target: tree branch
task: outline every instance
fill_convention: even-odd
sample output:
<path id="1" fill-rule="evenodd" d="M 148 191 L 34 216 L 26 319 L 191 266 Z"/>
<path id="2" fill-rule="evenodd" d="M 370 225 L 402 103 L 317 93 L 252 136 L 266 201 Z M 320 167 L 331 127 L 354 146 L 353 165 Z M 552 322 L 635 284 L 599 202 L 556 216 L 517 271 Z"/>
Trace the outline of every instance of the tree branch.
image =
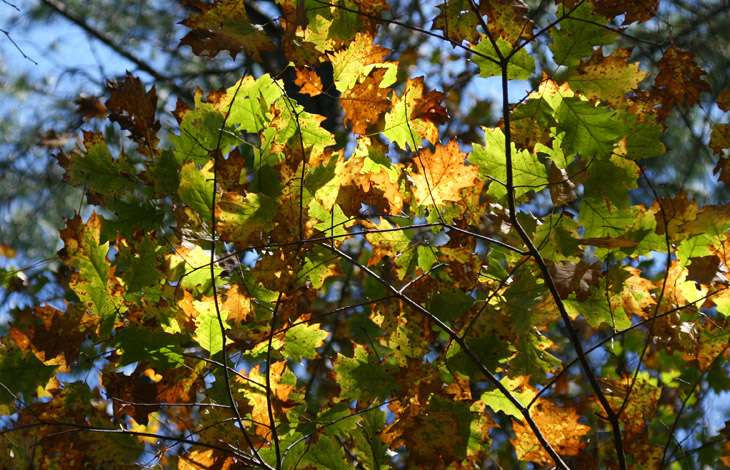
<path id="1" fill-rule="evenodd" d="M 40 0 L 46 5 L 93 37 L 107 46 L 119 55 L 137 66 L 139 70 L 146 72 L 158 82 L 168 83 L 171 90 L 177 95 L 186 99 L 191 99 L 190 93 L 176 84 L 172 79 L 166 76 L 152 67 L 144 61 L 135 56 L 120 45 L 116 43 L 104 33 L 89 25 L 85 19 L 71 11 L 61 0 Z"/>
<path id="2" fill-rule="evenodd" d="M 409 306 L 420 313 L 433 322 L 455 342 L 459 345 L 472 362 L 476 365 L 485 376 L 508 400 L 522 415 L 541 445 L 554 461 L 557 467 L 566 470 L 570 469 L 546 439 L 530 414 L 529 409 L 522 404 L 483 363 L 460 336 L 452 329 L 431 312 L 407 296 L 376 273 L 353 258 L 346 253 L 334 247 L 323 245 L 373 278 Z"/>

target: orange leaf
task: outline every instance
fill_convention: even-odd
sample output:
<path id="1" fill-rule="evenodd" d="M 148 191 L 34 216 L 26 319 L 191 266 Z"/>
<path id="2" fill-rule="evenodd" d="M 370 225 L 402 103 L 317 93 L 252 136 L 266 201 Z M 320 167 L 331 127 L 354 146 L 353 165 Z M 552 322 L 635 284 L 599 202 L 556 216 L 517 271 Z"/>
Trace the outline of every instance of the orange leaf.
<path id="1" fill-rule="evenodd" d="M 537 405 L 531 409 L 531 415 L 546 439 L 560 455 L 569 456 L 577 456 L 587 444 L 577 438 L 590 432 L 591 427 L 578 422 L 580 416 L 574 408 L 560 407 L 555 403 L 547 400 L 538 400 Z M 554 463 L 552 459 L 540 444 L 530 428 L 522 423 L 516 422 L 512 425 L 517 438 L 511 440 L 519 459 L 533 462 L 543 465 Z"/>
<path id="2" fill-rule="evenodd" d="M 312 96 L 317 96 L 323 92 L 323 84 L 318 74 L 314 70 L 306 69 L 296 69 L 296 78 L 294 83 L 300 87 L 300 93 Z"/>
<path id="3" fill-rule="evenodd" d="M 655 80 L 655 84 L 650 92 L 642 92 L 638 94 L 648 103 L 656 109 L 657 119 L 661 121 L 667 118 L 674 106 L 681 104 L 692 106 L 700 102 L 700 93 L 711 91 L 709 84 L 700 77 L 708 74 L 693 61 L 694 54 L 681 50 L 675 46 L 670 46 L 665 53 L 661 60 L 656 63 L 660 70 Z"/>
<path id="4" fill-rule="evenodd" d="M 214 449 L 204 450 L 206 451 L 194 450 L 188 454 L 181 456 L 178 461 L 178 470 L 228 470 L 235 462 L 233 458 L 229 456 L 225 456 L 222 452 Z"/>
<path id="5" fill-rule="evenodd" d="M 387 97 L 391 90 L 390 88 L 381 88 L 380 85 L 386 73 L 386 69 L 379 68 L 372 71 L 361 83 L 357 83 L 354 87 L 344 92 L 340 99 L 345 115 L 345 124 L 351 123 L 354 134 L 365 135 L 368 126 L 375 124 L 383 113 L 387 112 L 391 105 L 390 101 Z"/>
<path id="6" fill-rule="evenodd" d="M 412 175 L 414 186 L 414 196 L 418 204 L 423 206 L 434 205 L 441 208 L 448 201 L 457 202 L 462 200 L 459 190 L 472 186 L 478 174 L 478 167 L 474 165 L 465 165 L 466 155 L 460 151 L 458 144 L 454 139 L 445 146 L 438 144 L 434 151 L 422 151 L 414 161 L 418 173 Z"/>

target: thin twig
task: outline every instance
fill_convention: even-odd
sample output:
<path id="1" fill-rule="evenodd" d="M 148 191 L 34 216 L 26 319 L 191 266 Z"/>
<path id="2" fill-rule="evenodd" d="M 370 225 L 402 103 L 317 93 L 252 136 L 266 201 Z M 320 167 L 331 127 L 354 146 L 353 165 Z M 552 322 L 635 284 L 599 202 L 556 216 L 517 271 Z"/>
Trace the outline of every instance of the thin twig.
<path id="1" fill-rule="evenodd" d="M 133 63 L 141 70 L 147 73 L 159 82 L 169 83 L 171 90 L 180 97 L 189 97 L 190 93 L 177 85 L 171 79 L 152 67 L 147 62 L 140 59 L 115 42 L 104 33 L 89 25 L 85 19 L 71 11 L 64 3 L 58 0 L 41 0 L 41 2 L 54 10 L 62 16 L 82 29 L 90 35 L 103 43 L 119 55 L 124 58 Z"/>
<path id="2" fill-rule="evenodd" d="M 213 159 L 213 186 L 211 206 L 211 252 L 209 266 L 216 314 L 221 334 L 221 347 L 225 386 L 230 404 L 246 442 L 262 466 L 268 469 L 272 469 L 263 459 L 258 452 L 246 430 L 241 416 L 236 403 L 230 383 L 227 352 L 227 337 L 225 331 L 225 325 L 222 317 L 216 282 L 215 263 L 216 233 L 216 223 L 217 223 L 215 211 L 217 195 L 217 180 L 218 174 L 217 169 L 219 160 L 222 156 L 220 148 L 224 128 L 243 82 L 242 77 L 239 81 L 224 118 L 219 132 L 217 144 L 211 156 Z"/>
<path id="3" fill-rule="evenodd" d="M 510 220 L 531 255 L 540 269 L 546 285 L 552 296 L 567 330 L 569 339 L 579 359 L 581 366 L 588 381 L 603 409 L 611 425 L 618 462 L 619 470 L 627 470 L 618 414 L 614 413 L 588 361 L 572 321 L 561 298 L 557 287 L 548 267 L 539 250 L 517 219 L 512 156 L 511 126 L 510 119 L 508 78 L 508 60 L 501 62 L 502 94 L 502 107 L 504 127 L 508 209 Z"/>
<path id="4" fill-rule="evenodd" d="M 271 376 L 271 354 L 273 347 L 273 339 L 275 331 L 277 315 L 283 293 L 279 292 L 272 316 L 266 359 L 266 363 L 267 369 L 265 378 L 266 380 L 266 400 L 272 438 L 275 447 L 276 461 L 276 469 L 281 470 L 282 459 L 276 423 L 273 408 L 272 399 Z"/>
<path id="5" fill-rule="evenodd" d="M 476 355 L 462 338 L 452 329 L 434 314 L 407 296 L 377 274 L 346 253 L 336 248 L 327 247 L 332 251 L 373 278 L 409 306 L 433 322 L 453 340 L 458 344 L 469 358 L 480 370 L 484 374 L 488 381 L 492 383 L 522 415 L 541 445 L 554 461 L 557 467 L 565 470 L 569 468 L 546 439 L 542 432 L 530 414 L 528 409 L 510 392 Z"/>
<path id="6" fill-rule="evenodd" d="M 19 52 L 20 52 L 24 59 L 26 59 L 33 63 L 34 65 L 38 65 L 38 63 L 34 60 L 25 54 L 24 52 L 19 46 L 12 38 L 9 33 L 9 32 L 3 29 L 0 29 L 0 33 L 1 31 Z"/>

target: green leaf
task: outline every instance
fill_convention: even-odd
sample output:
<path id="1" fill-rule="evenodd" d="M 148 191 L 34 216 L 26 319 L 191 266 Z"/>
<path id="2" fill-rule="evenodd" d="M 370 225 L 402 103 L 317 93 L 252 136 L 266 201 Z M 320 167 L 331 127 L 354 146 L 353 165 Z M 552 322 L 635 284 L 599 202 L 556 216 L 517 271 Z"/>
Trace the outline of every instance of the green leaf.
<path id="1" fill-rule="evenodd" d="M 218 228 L 222 238 L 227 241 L 234 242 L 242 245 L 248 242 L 256 244 L 261 242 L 263 234 L 274 227 L 273 219 L 279 212 L 278 200 L 260 193 L 248 193 L 244 195 L 236 193 L 222 193 L 216 208 L 216 217 L 219 223 Z"/>
<path id="2" fill-rule="evenodd" d="M 519 419 L 524 419 L 518 408 L 500 391 L 495 389 L 484 392 L 481 397 L 481 401 L 485 403 L 487 407 L 496 413 L 501 411 L 507 415 Z M 519 379 L 514 380 L 504 376 L 499 382 L 524 406 L 526 406 L 534 396 L 534 392 L 519 389 L 520 383 Z"/>
<path id="3" fill-rule="evenodd" d="M 210 253 L 203 249 L 199 246 L 195 245 L 193 249 L 189 249 L 184 246 L 176 248 L 174 254 L 168 256 L 168 261 L 170 272 L 170 276 L 169 281 L 175 282 L 179 282 L 182 288 L 190 291 L 197 297 L 203 294 L 211 294 L 213 283 L 209 266 L 210 261 Z M 219 276 L 223 269 L 216 266 L 214 269 L 214 276 Z"/>
<path id="4" fill-rule="evenodd" d="M 623 158 L 613 156 L 607 159 L 596 159 L 592 160 L 588 169 L 590 174 L 584 184 L 584 197 L 596 200 L 603 200 L 620 210 L 627 211 L 630 207 L 629 191 L 637 187 L 638 170 L 636 165 L 633 161 Z"/>
<path id="5" fill-rule="evenodd" d="M 215 310 L 215 306 L 209 302 L 193 301 L 193 306 L 199 313 L 196 322 L 197 326 L 193 337 L 204 350 L 210 352 L 210 358 L 222 350 L 223 333 L 220 324 L 217 312 Z M 220 311 L 220 319 L 223 323 L 224 329 L 232 328 L 226 323 L 228 311 Z"/>
<path id="6" fill-rule="evenodd" d="M 316 422 L 320 427 L 325 426 L 323 430 L 324 434 L 330 436 L 338 436 L 342 438 L 347 438 L 348 434 L 357 428 L 357 424 L 361 419 L 360 415 L 354 414 L 348 403 L 339 403 L 320 413 L 316 418 Z"/>
<path id="7" fill-rule="evenodd" d="M 474 303 L 474 298 L 467 293 L 459 291 L 443 291 L 432 295 L 429 305 L 429 310 L 440 319 L 444 321 L 451 321 L 459 318 L 470 310 Z"/>
<path id="8" fill-rule="evenodd" d="M 339 470 L 350 467 L 344 453 L 343 446 L 333 438 L 325 435 L 321 435 L 316 443 L 309 446 L 305 452 L 300 462 L 304 466 L 310 465 L 314 468 L 328 470 Z"/>
<path id="9" fill-rule="evenodd" d="M 18 349 L 13 349 L 9 351 L 3 351 L 0 360 L 0 404 L 10 404 L 17 398 L 21 398 L 27 404 L 31 403 L 36 387 L 45 387 L 48 382 L 55 374 L 58 366 L 46 366 L 31 351 L 22 351 Z"/>
<path id="10" fill-rule="evenodd" d="M 470 163 L 480 165 L 479 173 L 484 179 L 494 178 L 498 181 L 490 182 L 489 193 L 501 200 L 506 199 L 507 190 L 505 186 L 507 173 L 506 169 L 505 138 L 501 129 L 484 128 L 485 134 L 485 146 L 474 145 L 474 151 L 468 158 Z M 544 164 L 526 150 L 517 150 L 514 144 L 512 144 L 513 183 L 515 187 L 515 196 L 518 200 L 530 191 L 538 191 L 548 184 L 548 175 Z"/>
<path id="11" fill-rule="evenodd" d="M 120 367 L 141 361 L 149 361 L 153 367 L 163 370 L 182 366 L 184 362 L 183 351 L 179 345 L 185 341 L 185 335 L 167 333 L 163 331 L 131 325 L 118 331 L 114 338 L 113 346 L 119 348 L 122 355 Z"/>
<path id="12" fill-rule="evenodd" d="M 309 205 L 309 215 L 316 218 L 322 222 L 314 226 L 318 230 L 322 232 L 319 236 L 329 236 L 327 237 L 341 236 L 347 233 L 346 227 L 350 220 L 343 212 L 341 208 L 338 204 L 334 205 L 331 210 L 328 210 L 314 198 Z"/>
<path id="13" fill-rule="evenodd" d="M 501 61 L 498 54 L 491 41 L 487 36 L 482 36 L 481 41 L 472 49 L 475 53 L 472 59 L 480 68 L 480 76 L 485 78 L 502 75 L 502 69 L 499 64 Z M 534 57 L 530 56 L 524 48 L 522 48 L 509 58 L 507 69 L 507 75 L 509 79 L 514 79 L 525 80 L 530 78 L 535 71 L 535 61 Z M 512 52 L 512 45 L 504 39 L 499 38 L 495 41 L 503 58 Z"/>
<path id="14" fill-rule="evenodd" d="M 400 388 L 396 382 L 394 375 L 398 368 L 394 365 L 379 360 L 374 354 L 369 352 L 361 345 L 355 345 L 354 356 L 350 358 L 338 353 L 334 363 L 334 370 L 337 383 L 342 391 L 336 401 L 349 400 L 357 400 L 367 404 L 376 399 L 384 399 Z"/>
<path id="15" fill-rule="evenodd" d="M 437 113 L 443 94 L 425 89 L 423 77 L 419 77 L 407 82 L 406 88 L 401 97 L 394 97 L 392 108 L 384 117 L 384 127 L 382 134 L 403 149 L 412 148 L 421 148 L 424 139 L 434 145 L 438 138 L 438 130 L 433 119 L 424 119 L 429 115 L 422 112 L 426 110 L 430 113 Z"/>
<path id="16" fill-rule="evenodd" d="M 509 328 L 520 336 L 532 330 L 536 324 L 545 324 L 557 318 L 558 314 L 544 281 L 532 271 L 526 271 L 521 274 L 509 285 L 504 294 L 504 312 L 511 319 Z"/>
<path id="17" fill-rule="evenodd" d="M 194 162 L 188 162 L 182 165 L 180 173 L 180 182 L 178 190 L 178 194 L 181 200 L 195 211 L 202 220 L 208 223 L 212 222 L 211 221 L 214 186 L 213 161 L 209 161 L 203 168 L 199 169 Z"/>
<path id="18" fill-rule="evenodd" d="M 485 367 L 492 371 L 496 370 L 512 356 L 514 352 L 512 346 L 497 336 L 497 332 L 490 331 L 477 338 L 466 338 L 465 341 L 468 347 Z M 452 370 L 474 379 L 481 376 L 482 371 L 461 348 L 458 344 L 450 346 L 447 355 L 447 363 Z"/>
<path id="19" fill-rule="evenodd" d="M 381 439 L 377 438 L 380 434 L 385 426 L 385 412 L 378 409 L 374 409 L 361 414 L 362 419 L 359 426 L 351 432 L 355 443 L 354 452 L 366 468 L 379 468 L 383 469 L 388 468 L 386 464 L 389 460 L 388 455 L 390 451 L 387 445 L 383 443 Z"/>
<path id="20" fill-rule="evenodd" d="M 312 288 L 320 290 L 327 279 L 337 276 L 341 274 L 340 266 L 334 262 L 336 258 L 333 255 L 331 251 L 317 247 L 316 246 L 310 253 L 307 253 L 306 260 L 299 274 L 299 281 L 302 282 L 307 278 L 310 280 Z"/>
<path id="21" fill-rule="evenodd" d="M 148 184 L 152 184 L 154 188 L 155 197 L 162 197 L 177 191 L 179 184 L 179 177 L 180 165 L 171 150 L 167 149 L 154 157 L 154 160 L 147 162 L 148 170 L 140 175 Z"/>
<path id="22" fill-rule="evenodd" d="M 378 174 L 382 171 L 388 174 L 389 178 L 392 183 L 396 183 L 398 181 L 400 170 L 394 165 L 393 165 L 389 158 L 377 149 L 370 148 L 364 149 L 361 147 L 357 147 L 353 156 L 357 157 L 361 156 L 365 159 L 360 174 Z"/>
<path id="23" fill-rule="evenodd" d="M 70 158 L 64 154 L 57 155 L 59 162 L 67 169 L 65 179 L 77 186 L 83 186 L 92 192 L 107 196 L 114 196 L 119 197 L 134 190 L 136 183 L 136 170 L 123 153 L 117 159 L 112 156 L 102 134 L 86 132 L 84 136 L 83 147 L 77 149 L 75 154 Z"/>
<path id="24" fill-rule="evenodd" d="M 227 120 L 225 129 L 221 132 L 229 102 L 229 97 L 220 98 L 217 102 L 202 102 L 202 92 L 197 92 L 194 98 L 195 102 L 194 109 L 185 111 L 181 116 L 180 135 L 171 134 L 170 139 L 175 148 L 174 154 L 178 167 L 189 161 L 201 166 L 206 165 L 211 159 L 211 152 L 218 147 L 223 151 L 233 145 L 238 145 L 242 140 L 234 134 L 236 130 Z"/>
<path id="25" fill-rule="evenodd" d="M 260 27 L 249 22 L 246 8 L 244 2 L 225 1 L 212 4 L 205 4 L 205 7 L 198 7 L 199 13 L 193 13 L 181 23 L 193 30 L 180 40 L 179 46 L 190 45 L 196 55 L 213 57 L 223 50 L 229 51 L 232 59 L 243 50 L 257 61 L 261 60 L 260 52 L 272 52 L 275 48 L 273 42 Z"/>
<path id="26" fill-rule="evenodd" d="M 343 93 L 354 87 L 361 77 L 367 77 L 374 68 L 385 68 L 387 71 L 380 85 L 381 89 L 393 84 L 396 80 L 397 64 L 381 61 L 390 52 L 382 47 L 373 44 L 369 37 L 359 34 L 354 41 L 349 42 L 347 50 L 335 52 L 332 62 L 334 85 L 339 92 Z M 315 7 L 319 9 L 321 7 L 315 3 Z"/>
<path id="27" fill-rule="evenodd" d="M 660 138 L 664 131 L 664 127 L 655 123 L 654 117 L 646 116 L 647 121 L 637 123 L 637 117 L 632 115 L 626 119 L 626 148 L 629 158 L 636 160 L 659 157 L 666 152 L 666 147 L 662 142 Z"/>
<path id="28" fill-rule="evenodd" d="M 537 227 L 535 235 L 535 242 L 536 246 L 540 247 L 540 252 L 544 259 L 556 262 L 569 261 L 577 261 L 578 257 L 582 255 L 582 251 L 579 244 L 579 238 L 578 230 L 580 226 L 575 220 L 562 214 L 558 214 L 543 218 L 543 224 Z"/>
<path id="29" fill-rule="evenodd" d="M 636 215 L 640 209 L 634 207 L 623 209 L 617 207 L 608 201 L 601 199 L 586 199 L 582 202 L 579 214 L 579 221 L 584 227 L 584 238 L 592 238 L 609 237 L 616 238 L 621 237 L 626 233 L 627 227 L 633 224 Z"/>
<path id="30" fill-rule="evenodd" d="M 446 36 L 458 42 L 465 40 L 476 42 L 479 36 L 478 30 L 479 22 L 477 15 L 472 11 L 468 0 L 448 0 L 436 6 L 442 11 L 434 20 L 433 25 L 434 29 L 442 30 Z"/>
<path id="31" fill-rule="evenodd" d="M 72 277 L 69 285 L 78 297 L 94 315 L 104 318 L 105 322 L 102 328 L 102 336 L 110 331 L 118 312 L 124 310 L 124 305 L 121 286 L 116 278 L 110 274 L 110 264 L 107 258 L 108 250 L 108 242 L 101 243 L 100 236 L 102 221 L 94 212 L 85 225 L 78 214 L 72 219 L 67 222 L 67 227 L 61 231 L 61 237 L 65 244 L 65 248 L 59 253 L 67 265 L 78 269 L 78 273 Z"/>
<path id="32" fill-rule="evenodd" d="M 575 318 L 580 315 L 594 328 L 598 328 L 605 323 L 615 330 L 623 330 L 631 325 L 630 319 L 626 315 L 623 308 L 609 305 L 605 295 L 605 281 L 602 281 L 603 289 L 594 289 L 589 298 L 580 300 L 575 300 L 575 294 L 571 294 L 570 298 L 563 301 L 567 311 L 571 318 Z"/>
<path id="33" fill-rule="evenodd" d="M 290 358 L 297 362 L 301 362 L 301 358 L 313 359 L 318 357 L 317 348 L 324 345 L 324 339 L 328 337 L 329 333 L 320 329 L 319 324 L 298 324 L 293 327 L 288 329 L 285 336 L 284 351 Z"/>
<path id="34" fill-rule="evenodd" d="M 435 252 L 434 254 L 435 248 L 429 245 L 419 245 L 417 249 L 418 259 L 418 268 L 425 272 L 432 268 L 433 265 L 438 261 Z"/>
<path id="35" fill-rule="evenodd" d="M 589 102 L 576 98 L 564 97 L 558 109 L 556 118 L 561 130 L 566 131 L 563 140 L 563 147 L 567 153 L 572 155 L 577 153 L 586 158 L 604 158 L 610 156 L 615 144 L 626 134 L 625 125 L 622 120 L 623 115 L 606 107 L 596 107 Z"/>
<path id="36" fill-rule="evenodd" d="M 509 361 L 509 371 L 516 376 L 530 376 L 530 383 L 535 384 L 544 383 L 548 373 L 554 373 L 561 367 L 562 361 L 546 351 L 555 345 L 549 339 L 534 332 L 528 332 L 520 338 L 517 347 L 517 355 Z"/>
<path id="37" fill-rule="evenodd" d="M 104 219 L 103 230 L 102 234 L 110 238 L 115 238 L 117 233 L 122 236 L 128 238 L 133 236 L 134 229 L 138 229 L 145 232 L 151 232 L 164 226 L 166 214 L 165 211 L 166 207 L 160 207 L 161 204 L 146 198 L 142 199 L 130 195 L 122 199 L 108 199 L 106 206 L 116 217 L 113 219 Z"/>
<path id="38" fill-rule="evenodd" d="M 616 35 L 604 27 L 607 23 L 606 17 L 593 13 L 593 6 L 588 3 L 583 3 L 573 10 L 567 18 L 561 20 L 556 27 L 549 29 L 553 39 L 553 44 L 549 46 L 553 53 L 553 59 L 559 65 L 574 67 L 578 65 L 583 58 L 592 56 L 594 48 L 598 46 L 612 44 L 615 39 Z M 562 13 L 566 9 L 564 5 L 558 13 Z"/>
<path id="39" fill-rule="evenodd" d="M 306 112 L 303 107 L 288 97 L 283 97 L 274 103 L 272 110 L 274 116 L 270 124 L 277 131 L 274 137 L 274 147 L 278 144 L 288 147 L 292 151 L 302 152 L 302 146 L 305 155 L 318 155 L 323 152 L 325 148 L 335 144 L 334 136 L 321 126 L 324 117 Z"/>
<path id="40" fill-rule="evenodd" d="M 120 266 L 123 272 L 122 277 L 128 294 L 136 292 L 153 291 L 160 293 L 160 283 L 166 275 L 162 270 L 164 266 L 164 260 L 163 255 L 168 251 L 159 244 L 159 240 L 148 233 L 136 240 L 130 245 L 128 240 L 121 244 L 117 244 L 118 253 L 114 264 Z"/>

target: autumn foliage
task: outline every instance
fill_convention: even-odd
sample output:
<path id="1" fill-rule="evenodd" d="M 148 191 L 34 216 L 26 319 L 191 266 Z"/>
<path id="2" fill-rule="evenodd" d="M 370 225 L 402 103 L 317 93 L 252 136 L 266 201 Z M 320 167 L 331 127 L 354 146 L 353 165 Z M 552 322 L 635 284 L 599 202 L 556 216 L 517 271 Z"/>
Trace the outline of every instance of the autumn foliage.
<path id="1" fill-rule="evenodd" d="M 522 1 L 446 0 L 428 31 L 412 31 L 442 41 L 459 53 L 460 65 L 500 84 L 501 112 L 497 125 L 482 128 L 476 141 L 439 134 L 461 105 L 403 66 L 378 39 L 379 28 L 408 28 L 390 17 L 386 0 L 280 0 L 279 38 L 250 22 L 243 0 L 181 1 L 196 11 L 181 23 L 190 29 L 180 42 L 200 56 L 245 54 L 259 60 L 279 51 L 294 70 L 300 105 L 277 76 L 245 74 L 228 88 L 195 94 L 194 103 L 177 102 L 174 132 L 162 133 L 156 91 L 131 74 L 109 83 L 108 118 L 126 131 L 132 145 L 112 151 L 101 133 L 85 132 L 74 150 L 55 155 L 69 183 L 83 187 L 95 212 L 67 220 L 60 257 L 69 271 L 67 304 L 34 308 L 13 325 L 0 354 L 1 461 L 7 468 L 177 468 L 352 469 L 529 468 L 678 468 L 677 460 L 730 465 L 729 430 L 693 437 L 702 452 L 682 446 L 702 415 L 698 393 L 727 391 L 730 300 L 726 275 L 730 254 L 730 205 L 699 206 L 684 193 L 637 202 L 630 192 L 641 183 L 654 190 L 641 164 L 666 152 L 660 138 L 673 109 L 705 103 L 715 93 L 720 111 L 730 108 L 729 91 L 712 90 L 691 54 L 669 45 L 649 68 L 632 61 L 632 50 L 616 44 L 626 25 L 653 19 L 658 2 L 558 1 L 554 15 L 540 25 Z M 709 143 L 719 157 L 716 172 L 726 182 L 730 126 L 722 116 Z M 340 104 L 332 132 L 308 106 L 324 95 Z M 511 83 L 533 83 L 529 96 L 510 96 Z M 552 70 L 536 65 L 536 55 L 548 55 Z M 547 50 L 533 46 L 550 37 Z"/>

